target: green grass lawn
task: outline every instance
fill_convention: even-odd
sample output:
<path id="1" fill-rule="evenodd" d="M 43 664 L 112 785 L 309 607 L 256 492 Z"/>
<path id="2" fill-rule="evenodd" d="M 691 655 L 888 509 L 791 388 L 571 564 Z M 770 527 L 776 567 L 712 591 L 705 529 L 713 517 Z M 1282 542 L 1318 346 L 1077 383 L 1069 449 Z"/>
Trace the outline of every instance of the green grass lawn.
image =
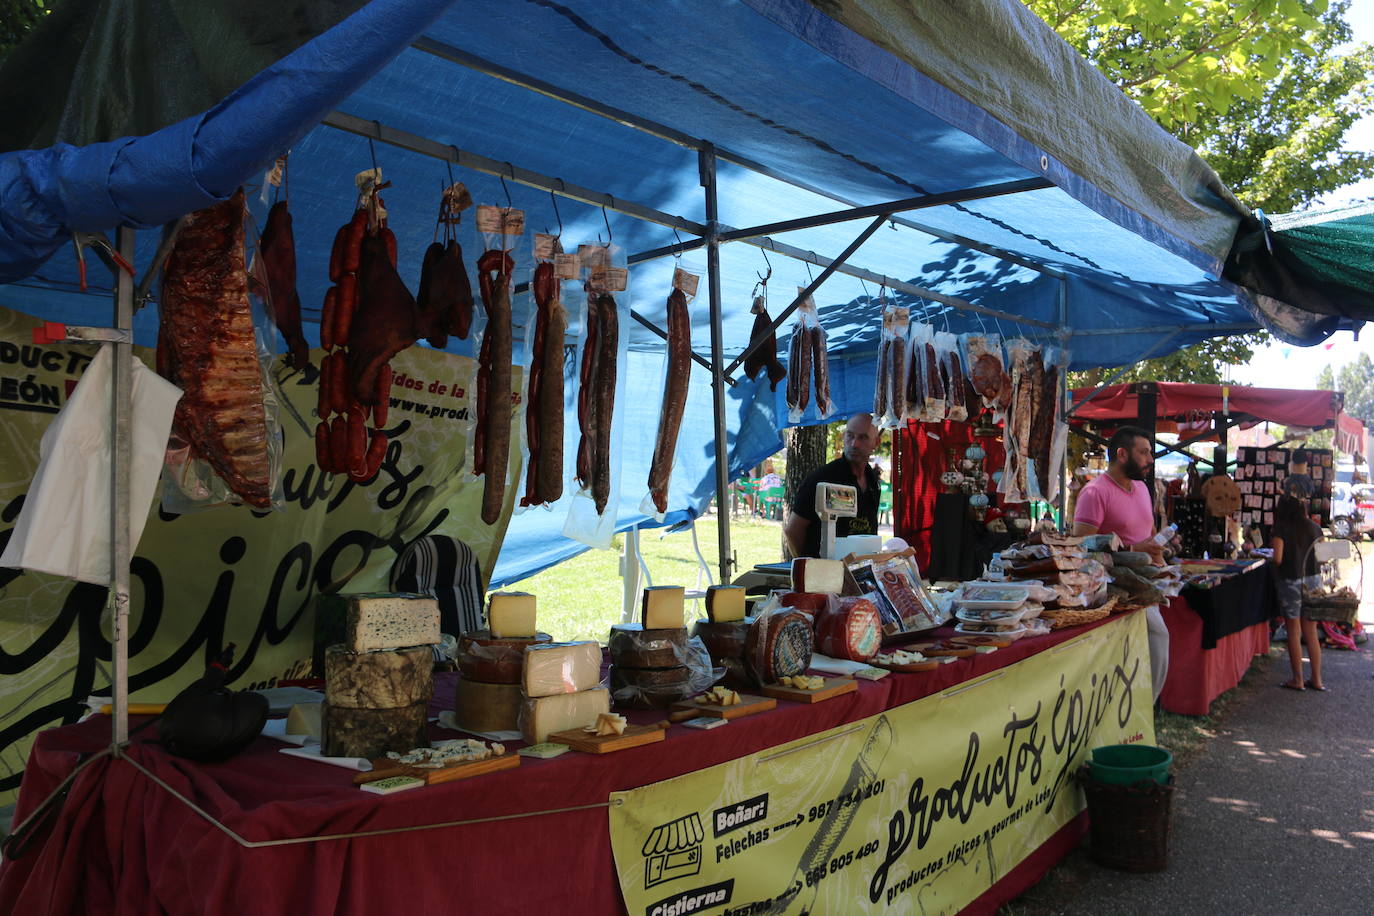
<path id="1" fill-rule="evenodd" d="M 539 628 L 559 640 L 596 639 L 604 643 L 611 625 L 620 620 L 622 590 L 620 564 L 623 536 L 616 536 L 611 549 L 589 551 L 548 570 L 509 586 L 510 589 L 529 592 L 537 596 Z M 681 585 L 689 589 L 698 587 L 699 562 L 692 546 L 690 530 L 667 534 L 663 528 L 641 531 L 640 547 L 654 585 Z M 737 571 L 748 569 L 759 562 L 777 562 L 781 557 L 781 523 L 735 516 L 730 525 L 731 546 L 739 563 Z M 696 521 L 697 539 L 713 578 L 718 575 L 717 518 L 709 516 Z M 703 574 L 700 583 L 702 589 L 709 583 Z M 698 607 L 697 612 L 704 617 L 704 608 Z"/>

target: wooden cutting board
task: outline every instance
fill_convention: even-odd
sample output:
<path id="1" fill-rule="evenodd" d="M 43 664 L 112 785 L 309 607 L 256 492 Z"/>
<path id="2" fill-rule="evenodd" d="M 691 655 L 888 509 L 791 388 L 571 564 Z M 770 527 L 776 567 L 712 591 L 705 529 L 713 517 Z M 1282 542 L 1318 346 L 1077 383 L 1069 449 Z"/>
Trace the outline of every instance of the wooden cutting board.
<path id="1" fill-rule="evenodd" d="M 775 709 L 777 704 L 776 699 L 751 695 L 739 694 L 740 703 L 729 706 L 713 704 L 701 704 L 690 700 L 674 704 L 672 710 L 685 712 L 690 711 L 696 716 L 704 716 L 728 719 L 734 719 Z"/>
<path id="2" fill-rule="evenodd" d="M 869 659 L 868 664 L 894 672 L 913 673 L 933 670 L 941 666 L 942 662 L 930 659 L 921 662 L 905 664 L 889 664 L 880 662 L 875 659 Z"/>
<path id="3" fill-rule="evenodd" d="M 851 678 L 836 677 L 826 679 L 823 687 L 816 690 L 807 690 L 784 686 L 780 684 L 767 684 L 761 690 L 766 696 L 806 703 L 815 703 L 857 691 L 859 683 Z"/>
<path id="4" fill-rule="evenodd" d="M 353 780 L 355 786 L 394 776 L 407 776 L 422 779 L 429 785 L 458 780 L 514 768 L 520 765 L 520 757 L 512 752 L 498 757 L 490 757 L 482 760 L 460 762 L 440 768 L 426 768 L 400 764 L 388 758 L 373 759 L 373 770 L 356 774 Z"/>
<path id="5" fill-rule="evenodd" d="M 574 750 L 586 753 L 601 754 L 623 750 L 664 740 L 666 731 L 655 725 L 632 725 L 627 725 L 624 733 L 620 735 L 597 736 L 580 728 L 550 734 L 545 741 L 555 743 L 566 744 Z"/>
<path id="6" fill-rule="evenodd" d="M 976 654 L 975 650 L 968 646 L 948 646 L 940 642 L 931 642 L 893 647 L 918 652 L 929 657 L 949 656 L 954 657 L 968 657 Z"/>

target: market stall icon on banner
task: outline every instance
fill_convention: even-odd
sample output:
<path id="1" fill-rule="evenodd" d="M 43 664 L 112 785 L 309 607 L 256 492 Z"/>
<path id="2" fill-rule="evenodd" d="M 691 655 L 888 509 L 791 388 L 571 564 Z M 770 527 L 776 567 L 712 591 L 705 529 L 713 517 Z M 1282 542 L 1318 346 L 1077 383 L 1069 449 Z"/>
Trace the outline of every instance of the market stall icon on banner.
<path id="1" fill-rule="evenodd" d="M 702 859 L 702 842 L 705 836 L 704 828 L 698 814 L 694 812 L 658 826 L 651 831 L 642 848 L 645 859 L 645 888 L 680 878 L 696 875 L 700 872 Z"/>

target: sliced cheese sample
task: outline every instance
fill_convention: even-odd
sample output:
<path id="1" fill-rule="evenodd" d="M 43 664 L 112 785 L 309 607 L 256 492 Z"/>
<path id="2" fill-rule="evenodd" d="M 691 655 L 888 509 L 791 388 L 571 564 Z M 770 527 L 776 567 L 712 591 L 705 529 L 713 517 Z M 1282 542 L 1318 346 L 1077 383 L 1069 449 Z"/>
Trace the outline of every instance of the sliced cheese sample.
<path id="1" fill-rule="evenodd" d="M 291 735 L 307 735 L 316 740 L 320 739 L 322 726 L 322 703 L 298 703 L 291 707 L 288 714 L 284 733 Z"/>
<path id="2" fill-rule="evenodd" d="M 325 645 L 341 643 L 354 652 L 438 644 L 441 638 L 439 606 L 434 598 L 402 593 L 367 593 L 350 595 L 321 595 L 317 603 L 317 629 L 330 639 Z"/>
<path id="3" fill-rule="evenodd" d="M 744 620 L 745 614 L 745 590 L 742 586 L 726 585 L 713 585 L 708 588 L 705 598 L 706 611 L 710 621 L 718 623 Z"/>
<path id="4" fill-rule="evenodd" d="M 811 558 L 795 558 L 792 563 L 791 576 L 794 591 L 838 595 L 843 591 L 845 572 L 844 564 L 838 560 Z"/>
<path id="5" fill-rule="evenodd" d="M 527 697 L 541 697 L 559 694 L 570 694 L 590 689 L 600 682 L 601 649 L 597 641 L 539 644 L 529 646 L 525 653 L 522 686 Z"/>
<path id="6" fill-rule="evenodd" d="M 489 684 L 465 679 L 459 679 L 455 686 L 454 719 L 457 725 L 465 730 L 482 733 L 501 731 L 513 731 L 518 729 L 519 713 L 523 695 L 519 684 Z"/>
<path id="7" fill-rule="evenodd" d="M 598 737 L 623 735 L 628 724 L 625 717 L 617 714 L 609 713 L 599 714 L 594 726 L 589 726 Z"/>
<path id="8" fill-rule="evenodd" d="M 417 703 L 427 703 L 432 693 L 433 652 L 428 646 L 373 652 L 351 652 L 343 644 L 327 648 L 325 655 L 325 699 L 332 707 L 378 709 L 405 707 Z"/>
<path id="9" fill-rule="evenodd" d="M 655 586 L 644 589 L 642 601 L 642 617 L 641 622 L 645 630 L 683 628 L 685 624 L 684 612 L 685 606 L 685 592 L 682 586 Z"/>
<path id="10" fill-rule="evenodd" d="M 488 610 L 488 621 L 491 634 L 496 638 L 531 638 L 537 635 L 536 618 L 536 597 L 525 592 L 497 592 L 490 595 Z"/>
<path id="11" fill-rule="evenodd" d="M 522 700 L 519 716 L 519 727 L 525 742 L 534 744 L 546 741 L 550 734 L 594 724 L 600 714 L 610 712 L 610 694 L 604 687 L 596 687 L 582 692 L 541 697 L 527 697 Z"/>

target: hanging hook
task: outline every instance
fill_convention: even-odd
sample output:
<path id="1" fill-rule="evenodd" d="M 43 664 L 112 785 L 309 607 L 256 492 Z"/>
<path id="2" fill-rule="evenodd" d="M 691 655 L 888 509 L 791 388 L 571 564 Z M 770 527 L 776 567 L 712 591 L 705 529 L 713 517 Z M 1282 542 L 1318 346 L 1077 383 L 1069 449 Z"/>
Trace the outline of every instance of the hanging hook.
<path id="1" fill-rule="evenodd" d="M 563 230 L 563 223 L 557 202 L 557 198 L 552 189 L 549 190 L 550 198 L 558 225 L 558 229 L 557 238 L 561 238 Z"/>
<path id="2" fill-rule="evenodd" d="M 766 274 L 755 272 L 759 279 L 759 285 L 765 287 L 771 277 L 773 270 L 771 266 L 771 262 L 768 257 L 767 249 L 760 248 L 760 251 L 764 258 L 767 269 Z"/>
<path id="3" fill-rule="evenodd" d="M 377 162 L 374 142 L 373 137 L 369 136 L 368 139 L 369 150 L 373 169 L 377 181 L 380 181 L 380 173 Z M 380 139 L 381 135 L 381 126 L 379 121 L 374 120 L 373 123 L 377 138 Z"/>
<path id="4" fill-rule="evenodd" d="M 803 261 L 808 277 L 808 285 L 814 281 L 814 278 L 811 267 L 811 262 L 808 260 Z M 812 256 L 814 257 L 816 253 L 812 252 Z"/>
<path id="5" fill-rule="evenodd" d="M 448 177 L 448 186 L 451 186 L 455 183 L 452 168 L 452 161 L 445 159 L 445 163 Z M 456 147 L 454 148 L 455 156 L 457 153 Z"/>
<path id="6" fill-rule="evenodd" d="M 672 230 L 675 237 L 678 248 L 674 249 L 673 256 L 676 262 L 680 264 L 682 256 L 682 249 L 681 251 L 682 240 L 676 226 Z"/>
<path id="7" fill-rule="evenodd" d="M 859 276 L 859 281 L 864 292 L 864 296 L 866 301 L 871 303 L 872 297 L 863 278 Z"/>
<path id="8" fill-rule="evenodd" d="M 609 222 L 606 206 L 604 203 L 601 207 L 602 213 L 607 232 L 607 241 L 604 247 L 609 247 L 613 241 L 613 234 Z M 614 207 L 614 198 L 608 195 L 608 198 L 611 202 Z"/>
<path id="9" fill-rule="evenodd" d="M 506 198 L 508 210 L 513 209 L 513 204 L 510 192 L 504 175 L 498 176 L 502 188 Z M 511 180 L 514 180 L 514 172 L 513 165 L 508 162 L 506 164 L 510 173 Z"/>

